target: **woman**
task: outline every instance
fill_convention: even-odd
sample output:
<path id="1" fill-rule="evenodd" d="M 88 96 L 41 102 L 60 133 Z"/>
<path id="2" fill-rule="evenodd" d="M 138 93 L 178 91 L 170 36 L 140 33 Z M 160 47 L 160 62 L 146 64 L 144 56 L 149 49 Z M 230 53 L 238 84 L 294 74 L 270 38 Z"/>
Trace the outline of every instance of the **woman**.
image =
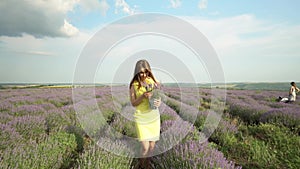
<path id="1" fill-rule="evenodd" d="M 291 87 L 289 93 L 289 101 L 291 102 L 296 101 L 296 91 L 298 93 L 300 90 L 296 85 L 296 83 L 295 82 L 291 82 Z"/>
<path id="2" fill-rule="evenodd" d="M 289 96 L 290 97 L 286 98 L 279 97 L 279 101 L 287 103 L 296 101 L 296 92 L 297 94 L 300 90 L 296 85 L 296 83 L 294 82 L 289 83 L 291 84 L 291 86 L 289 92 Z"/>
<path id="3" fill-rule="evenodd" d="M 131 103 L 136 109 L 134 116 L 135 120 L 138 138 L 142 146 L 142 150 L 141 154 L 142 156 L 141 161 L 141 165 L 148 167 L 149 161 L 143 158 L 151 156 L 155 146 L 155 142 L 159 140 L 160 130 L 160 115 L 158 109 L 151 109 L 149 105 L 149 100 L 152 95 L 151 90 L 160 83 L 154 77 L 149 64 L 146 60 L 139 60 L 136 64 L 134 72 L 134 76 L 130 83 L 130 99 Z M 158 98 L 154 102 L 154 107 L 160 107 L 161 102 Z"/>

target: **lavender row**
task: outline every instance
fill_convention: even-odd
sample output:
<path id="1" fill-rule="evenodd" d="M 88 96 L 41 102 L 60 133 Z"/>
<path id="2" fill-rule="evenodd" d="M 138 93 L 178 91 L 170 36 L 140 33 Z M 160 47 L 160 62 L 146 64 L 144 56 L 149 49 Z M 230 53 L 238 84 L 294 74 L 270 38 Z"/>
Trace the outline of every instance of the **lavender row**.
<path id="1" fill-rule="evenodd" d="M 251 124 L 256 123 L 273 123 L 282 124 L 288 127 L 295 127 L 299 128 L 300 114 L 300 103 L 299 99 L 292 103 L 285 103 L 277 101 L 278 96 L 284 96 L 285 92 L 275 91 L 252 91 L 234 90 L 232 91 L 228 91 L 228 95 L 227 102 L 230 107 L 230 113 L 234 115 L 238 116 L 246 122 Z"/>
<path id="2" fill-rule="evenodd" d="M 251 124 L 266 123 L 270 122 L 273 123 L 282 124 L 293 129 L 296 125 L 296 128 L 300 128 L 298 121 L 300 121 L 300 100 L 298 99 L 293 103 L 289 103 L 277 102 L 278 96 L 285 97 L 289 96 L 287 92 L 277 91 L 265 91 L 243 90 L 227 90 L 227 94 L 226 103 L 229 107 L 228 112 L 232 115 L 240 117 L 244 122 Z M 194 98 L 198 98 L 198 93 L 189 92 L 188 88 L 181 89 L 179 88 L 167 88 L 166 86 L 165 90 L 167 95 L 173 99 L 189 105 L 193 106 L 201 111 L 205 111 L 205 109 L 211 109 L 213 104 L 211 102 L 211 89 L 199 89 L 200 100 Z M 200 107 L 195 106 L 197 101 L 200 102 Z M 183 92 L 187 97 L 183 98 Z M 191 104 L 192 101 L 195 104 Z M 219 89 L 215 89 L 216 91 Z M 188 101 L 191 100 L 191 102 Z"/>
<path id="3" fill-rule="evenodd" d="M 49 127 L 53 134 L 62 130 L 64 125 L 75 125 L 80 123 L 75 120 L 79 117 L 74 114 L 79 110 L 75 110 L 73 107 L 69 89 L 55 89 L 55 98 L 51 93 L 47 96 L 38 96 L 45 92 L 49 92 L 48 90 L 42 89 L 41 90 L 35 89 L 32 94 L 35 98 L 30 100 L 29 94 L 32 92 L 17 91 L 20 97 L 27 98 L 26 102 L 21 99 L 18 99 L 17 93 L 13 92 L 15 94 L 8 94 L 3 100 L 10 104 L 2 109 L 1 110 L 1 115 L 4 114 L 6 120 L 3 123 L 7 129 L 2 131 L 5 131 L 15 133 L 15 137 L 5 141 L 8 142 L 16 137 L 21 143 L 16 143 L 16 145 L 20 145 L 28 139 L 34 140 L 38 145 L 42 145 L 43 143 L 47 143 L 47 137 L 45 134 Z M 124 89 L 120 88 L 118 93 L 120 94 L 112 99 L 107 87 L 102 89 L 96 89 L 96 101 L 97 105 L 95 107 L 94 100 L 91 100 L 89 95 L 83 92 L 81 96 L 84 96 L 82 101 L 75 102 L 74 105 L 81 105 L 86 108 L 78 109 L 83 112 L 83 115 L 92 114 L 86 119 L 98 119 L 102 117 L 98 116 L 98 109 L 102 110 L 101 113 L 108 112 L 109 116 L 113 116 L 109 119 L 112 126 L 117 127 L 118 125 L 125 124 L 116 117 L 130 117 L 130 112 L 132 115 L 132 110 L 129 109 L 125 111 L 125 107 L 128 102 L 127 94 L 120 91 L 127 91 L 127 88 Z M 21 128 L 26 128 L 26 120 L 20 120 L 23 122 L 18 122 L 18 120 L 27 117 L 28 113 L 30 119 L 40 118 L 38 123 L 31 126 L 36 127 L 36 130 L 41 132 L 34 132 L 37 136 L 34 136 L 30 133 L 22 132 Z M 162 117 L 169 120 L 174 121 L 180 117 L 170 108 L 165 108 L 166 111 L 162 111 Z M 190 139 L 197 137 L 197 134 L 189 135 Z M 189 106 L 184 110 L 187 115 L 189 112 Z M 164 120 L 163 125 L 170 123 L 170 121 Z M 25 124 L 25 127 L 16 127 L 20 124 Z M 97 121 L 93 122 L 92 126 L 96 125 Z M 8 99 L 10 95 L 15 99 Z M 128 131 L 133 131 L 133 128 L 129 128 Z M 35 153 L 39 156 L 38 152 L 33 149 Z M 90 125 L 92 121 L 87 121 Z M 166 128 L 171 129 L 172 125 L 171 126 Z M 13 108 L 16 112 L 12 112 Z M 128 124 L 123 126 L 131 126 Z M 184 135 L 187 133 L 183 133 L 180 135 Z M 13 147 L 12 144 L 8 147 Z M 39 105 L 43 105 L 40 108 Z M 14 119 L 17 122 L 13 122 Z M 163 129 L 166 130 L 165 126 Z M 20 112 L 23 113 L 16 114 Z M 7 150 L 10 149 L 6 147 Z M 103 158 L 104 160 L 108 158 Z"/>
<path id="4" fill-rule="evenodd" d="M 65 130 L 66 126 L 77 125 L 75 111 L 72 107 L 71 90 L 69 89 L 26 89 L 22 90 L 13 90 L 1 91 L 1 105 L 0 103 L 1 129 L 0 133 L 1 147 L 0 151 L 1 157 L 1 168 L 60 168 L 72 161 L 73 155 L 78 146 L 73 134 L 68 134 Z"/>
<path id="5" fill-rule="evenodd" d="M 217 129 L 220 131 L 236 133 L 237 131 L 237 127 L 221 117 L 223 116 L 216 113 L 212 110 L 208 110 L 200 111 L 194 106 L 188 105 L 177 100 L 168 97 L 167 104 L 170 106 L 178 113 L 181 118 L 194 124 L 199 130 L 207 133 L 208 134 L 212 134 L 213 131 L 206 131 L 209 130 L 213 129 L 217 126 L 209 126 L 215 123 L 208 120 L 212 119 L 213 121 L 214 114 L 217 121 L 218 119 L 219 121 L 219 125 L 218 123 Z M 208 119 L 208 115 L 211 114 L 210 118 Z"/>
<path id="6" fill-rule="evenodd" d="M 42 142 L 37 144 L 35 140 L 30 140 L 26 143 L 20 142 L 12 146 L 6 148 L 4 153 L 2 150 L 0 153 L 1 160 L 0 158 L 0 168 L 6 169 L 11 168 L 30 168 L 34 169 L 47 168 L 68 168 L 72 161 L 72 158 L 77 146 L 75 136 L 67 133 L 57 132 L 59 133 L 52 134 L 45 140 Z"/>
<path id="7" fill-rule="evenodd" d="M 205 137 L 205 135 L 201 134 L 191 123 L 182 120 L 172 108 L 166 108 L 164 113 L 174 116 L 173 120 L 167 120 L 163 122 L 161 128 L 163 133 L 171 129 L 172 136 L 176 136 L 179 138 L 184 137 L 180 144 L 176 145 L 166 152 L 158 156 L 154 157 L 154 165 L 158 168 L 240 168 L 231 161 L 227 161 L 223 154 L 210 146 Z M 171 140 L 171 137 L 166 140 Z"/>
<path id="8" fill-rule="evenodd" d="M 172 137 L 178 133 L 178 137 L 185 140 L 184 142 L 195 140 L 200 136 L 199 132 L 195 129 L 191 129 L 192 132 L 188 131 L 189 133 L 187 136 L 187 131 L 184 130 L 179 130 L 185 125 L 191 126 L 193 128 L 193 124 L 188 122 L 184 122 L 178 114 L 172 109 L 168 106 L 163 104 L 160 108 L 161 115 L 162 119 L 161 131 L 164 137 L 169 138 L 164 140 L 170 142 L 171 138 L 164 134 L 168 129 L 172 133 Z M 125 135 L 135 138 L 136 136 L 133 119 L 134 108 L 128 104 L 123 107 L 121 112 L 116 114 L 114 120 L 111 124 L 111 127 L 119 132 L 119 137 L 116 135 L 119 140 Z M 234 168 L 234 163 L 226 161 L 223 155 L 216 156 L 215 152 L 216 153 L 223 154 L 215 150 L 213 152 L 212 148 L 205 146 L 210 151 L 215 153 L 211 153 L 213 154 L 208 153 L 202 156 L 206 158 L 200 159 L 194 161 L 194 164 L 199 166 L 203 164 L 209 167 L 214 166 L 220 166 L 230 168 Z M 192 106 L 185 105 L 185 113 L 189 113 L 189 109 L 193 109 Z M 205 150 L 203 148 L 201 151 L 193 153 L 196 158 L 197 154 Z M 160 143 L 164 146 L 162 139 L 157 143 L 159 148 Z M 222 157 L 222 158 L 218 160 L 212 157 Z M 190 153 L 191 150 L 185 150 Z M 209 163 L 205 160 L 209 159 Z M 169 161 L 170 164 L 174 162 Z M 178 156 L 182 156 L 179 153 Z M 221 160 L 223 162 L 217 162 Z M 187 154 L 182 154 L 183 156 Z M 171 157 L 167 159 L 172 159 Z M 166 167 L 168 168 L 172 166 Z M 181 166 L 177 166 L 177 168 L 179 167 Z M 174 124 L 180 124 L 179 125 Z"/>

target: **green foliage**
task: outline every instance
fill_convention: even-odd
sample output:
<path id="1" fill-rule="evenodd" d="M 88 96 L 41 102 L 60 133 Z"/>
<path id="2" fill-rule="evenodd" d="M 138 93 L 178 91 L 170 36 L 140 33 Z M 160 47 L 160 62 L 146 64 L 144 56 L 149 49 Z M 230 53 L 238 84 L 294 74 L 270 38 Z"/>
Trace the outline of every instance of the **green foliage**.
<path id="1" fill-rule="evenodd" d="M 219 149 L 230 159 L 234 160 L 236 163 L 243 166 L 243 168 L 247 168 L 251 169 L 256 168 L 274 168 L 277 164 L 273 162 L 277 160 L 276 159 L 272 152 L 266 143 L 263 141 L 258 140 L 250 136 L 244 137 L 244 139 L 242 140 L 238 140 L 234 135 L 230 134 L 222 135 L 222 139 L 220 139 Z"/>
<path id="2" fill-rule="evenodd" d="M 166 114 L 161 114 L 160 118 L 161 122 L 161 123 L 167 120 L 175 120 L 174 116 L 173 116 Z"/>
<path id="3" fill-rule="evenodd" d="M 28 118 L 22 118 L 20 117 L 17 122 L 11 123 L 11 127 L 13 128 L 26 140 L 32 139 L 33 140 L 38 140 L 42 138 L 46 135 L 46 126 L 45 126 L 43 118 L 42 118 L 38 116 L 28 116 Z"/>
<path id="4" fill-rule="evenodd" d="M 38 147 L 38 151 L 39 149 L 41 155 L 45 158 L 44 159 L 40 159 L 41 163 L 46 162 L 47 162 L 44 167 L 43 164 L 41 168 L 53 168 L 53 166 L 58 165 L 60 166 L 57 168 L 68 168 L 68 167 L 71 163 L 73 159 L 73 154 L 76 150 L 77 147 L 76 138 L 73 134 L 69 134 L 64 132 L 58 132 L 50 136 L 49 139 L 45 142 L 41 144 Z M 45 156 L 44 157 L 42 152 L 44 152 Z"/>
<path id="5" fill-rule="evenodd" d="M 218 132 L 211 137 L 217 142 L 219 149 L 230 159 L 234 160 L 238 164 L 243 166 L 243 168 L 247 168 L 251 169 L 256 168 L 300 168 L 300 140 L 299 136 L 293 134 L 288 128 L 274 125 L 272 124 L 262 124 L 258 125 L 250 126 L 242 125 L 240 126 L 238 134 L 228 133 L 223 133 Z"/>
<path id="6" fill-rule="evenodd" d="M 232 87 L 236 89 L 251 90 L 284 90 L 288 88 L 289 88 L 289 83 L 282 82 L 280 83 L 240 83 L 226 84 L 229 86 L 234 86 Z"/>
<path id="7" fill-rule="evenodd" d="M 194 126 L 200 131 L 204 130 L 203 129 L 204 124 L 206 119 L 206 116 L 199 114 L 196 119 L 194 123 Z"/>
<path id="8" fill-rule="evenodd" d="M 126 121 L 124 125 L 124 127 L 122 131 L 122 135 L 123 134 L 129 137 L 136 138 L 137 138 L 137 134 L 135 124 L 133 121 Z"/>
<path id="9" fill-rule="evenodd" d="M 201 105 L 202 109 L 210 109 L 210 105 L 211 107 L 210 102 L 205 101 L 201 101 Z"/>
<path id="10" fill-rule="evenodd" d="M 47 132 L 55 132 L 59 131 L 65 127 L 69 125 L 70 125 L 70 121 L 68 121 L 68 119 L 64 116 L 63 115 L 65 114 L 58 112 L 54 111 L 50 111 L 46 116 L 45 119 L 45 123 L 47 128 Z"/>
<path id="11" fill-rule="evenodd" d="M 65 130 L 66 132 L 74 135 L 76 140 L 77 146 L 77 147 L 76 151 L 78 152 L 82 152 L 84 149 L 85 141 L 84 143 L 84 138 L 88 136 L 86 135 L 85 131 L 81 128 L 76 126 L 70 126 L 72 125 L 68 126 L 67 126 Z"/>
<path id="12" fill-rule="evenodd" d="M 300 168 L 300 137 L 291 133 L 289 129 L 285 127 L 281 126 L 277 126 L 272 124 L 262 124 L 258 126 L 250 126 L 249 129 L 249 133 L 259 140 L 263 140 L 270 148 L 273 152 L 272 152 L 276 157 L 277 158 L 279 163 L 280 164 L 277 164 L 283 168 Z"/>
<path id="13" fill-rule="evenodd" d="M 259 122 L 259 120 L 262 114 L 265 113 L 265 110 L 254 109 L 254 108 L 249 107 L 245 107 L 241 108 L 240 106 L 231 105 L 230 108 L 230 114 L 233 116 L 237 116 L 245 122 L 245 123 L 250 124 L 258 124 Z"/>
<path id="14" fill-rule="evenodd" d="M 62 100 L 57 100 L 53 98 L 52 98 L 48 100 L 48 102 L 53 104 L 54 105 L 58 108 L 60 108 L 67 105 L 71 105 L 72 104 L 72 100 L 70 98 L 60 99 Z"/>
<path id="15" fill-rule="evenodd" d="M 123 156 L 119 156 L 112 153 L 104 150 L 97 146 L 98 145 L 93 144 L 88 147 L 83 154 L 80 155 L 80 158 L 77 159 L 77 164 L 78 165 L 73 168 L 90 169 L 112 169 L 110 168 L 117 169 L 128 169 L 132 161 L 132 158 L 127 157 Z"/>
<path id="16" fill-rule="evenodd" d="M 110 110 L 105 110 L 107 111 L 103 111 L 102 114 L 103 116 L 106 120 L 106 122 L 111 123 L 112 122 L 115 115 L 115 112 Z"/>
<path id="17" fill-rule="evenodd" d="M 269 97 L 265 98 L 266 101 L 271 102 L 277 103 L 278 102 L 278 98 L 276 97 Z"/>
<path id="18" fill-rule="evenodd" d="M 75 137 L 74 135 L 62 132 L 58 132 L 50 135 L 45 141 L 38 144 L 31 142 L 19 144 L 15 147 L 10 147 L 6 149 L 7 153 L 3 156 L 0 162 L 0 166 L 5 169 L 6 168 L 20 168 L 41 169 L 64 168 L 68 168 L 73 160 L 73 154 L 77 145 L 76 144 Z"/>
<path id="19" fill-rule="evenodd" d="M 166 101 L 166 105 L 167 105 L 171 108 L 176 112 L 178 112 L 176 113 L 180 112 L 180 104 L 176 104 L 171 101 L 172 100 L 168 100 Z"/>
<path id="20" fill-rule="evenodd" d="M 272 124 L 285 127 L 288 127 L 290 131 L 292 131 L 297 134 L 298 133 L 300 133 L 300 123 L 299 119 L 289 115 L 290 114 L 273 113 L 269 115 L 268 116 L 263 118 L 262 123 L 268 124 Z"/>

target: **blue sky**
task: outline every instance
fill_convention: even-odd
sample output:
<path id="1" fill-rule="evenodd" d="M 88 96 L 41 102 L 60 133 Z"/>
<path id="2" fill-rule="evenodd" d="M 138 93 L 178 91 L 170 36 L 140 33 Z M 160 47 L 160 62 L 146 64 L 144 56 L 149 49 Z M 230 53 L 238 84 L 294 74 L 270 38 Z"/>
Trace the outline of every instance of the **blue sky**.
<path id="1" fill-rule="evenodd" d="M 300 71 L 299 67 L 300 59 L 300 19 L 298 9 L 300 1 L 296 0 L 229 0 L 225 1 L 217 0 L 156 0 L 150 1 L 128 0 L 91 0 L 39 1 L 2 0 L 0 6 L 0 83 L 22 82 L 55 83 L 73 82 L 74 74 L 78 60 L 90 40 L 104 27 L 126 17 L 149 12 L 165 14 L 177 17 L 191 24 L 205 36 L 216 52 L 221 64 L 226 82 L 281 82 L 300 81 Z M 133 54 L 124 59 L 124 63 L 118 63 L 119 68 L 116 72 L 109 69 L 116 63 L 108 59 L 103 66 L 99 66 L 95 78 L 95 82 L 111 82 L 112 77 L 121 77 L 115 74 L 120 71 L 131 76 L 134 68 L 135 59 L 139 59 L 141 53 L 135 52 L 139 54 Z M 176 71 L 176 61 L 172 62 L 171 58 L 167 63 L 164 59 L 160 60 L 175 68 L 164 74 L 158 66 L 155 70 L 159 78 L 166 82 L 179 81 L 184 81 L 185 74 L 181 74 Z M 196 82 L 210 82 L 209 75 L 205 74 L 205 65 L 190 65 L 190 71 Z M 121 44 L 120 49 L 136 44 L 135 40 L 149 46 L 153 45 L 146 42 L 148 36 L 142 39 L 130 39 L 127 44 Z M 166 58 L 170 58 L 167 53 L 155 50 L 149 52 Z M 124 55 L 124 51 L 111 51 L 117 56 Z M 169 43 L 168 39 L 152 39 Z M 187 58 L 180 58 L 186 61 L 186 65 L 190 63 Z M 126 77 L 119 81 L 126 83 Z M 151 56 L 144 56 L 146 58 L 151 60 Z"/>

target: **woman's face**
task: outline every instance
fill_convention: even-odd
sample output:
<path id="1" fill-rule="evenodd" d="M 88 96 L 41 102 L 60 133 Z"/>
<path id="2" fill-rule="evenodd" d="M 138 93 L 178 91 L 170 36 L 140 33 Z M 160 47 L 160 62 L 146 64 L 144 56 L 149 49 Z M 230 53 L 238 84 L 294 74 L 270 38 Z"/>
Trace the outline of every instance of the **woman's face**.
<path id="1" fill-rule="evenodd" d="M 148 75 L 149 71 L 148 73 L 148 70 L 144 69 L 142 69 L 139 73 L 140 78 L 142 81 L 146 79 Z"/>

